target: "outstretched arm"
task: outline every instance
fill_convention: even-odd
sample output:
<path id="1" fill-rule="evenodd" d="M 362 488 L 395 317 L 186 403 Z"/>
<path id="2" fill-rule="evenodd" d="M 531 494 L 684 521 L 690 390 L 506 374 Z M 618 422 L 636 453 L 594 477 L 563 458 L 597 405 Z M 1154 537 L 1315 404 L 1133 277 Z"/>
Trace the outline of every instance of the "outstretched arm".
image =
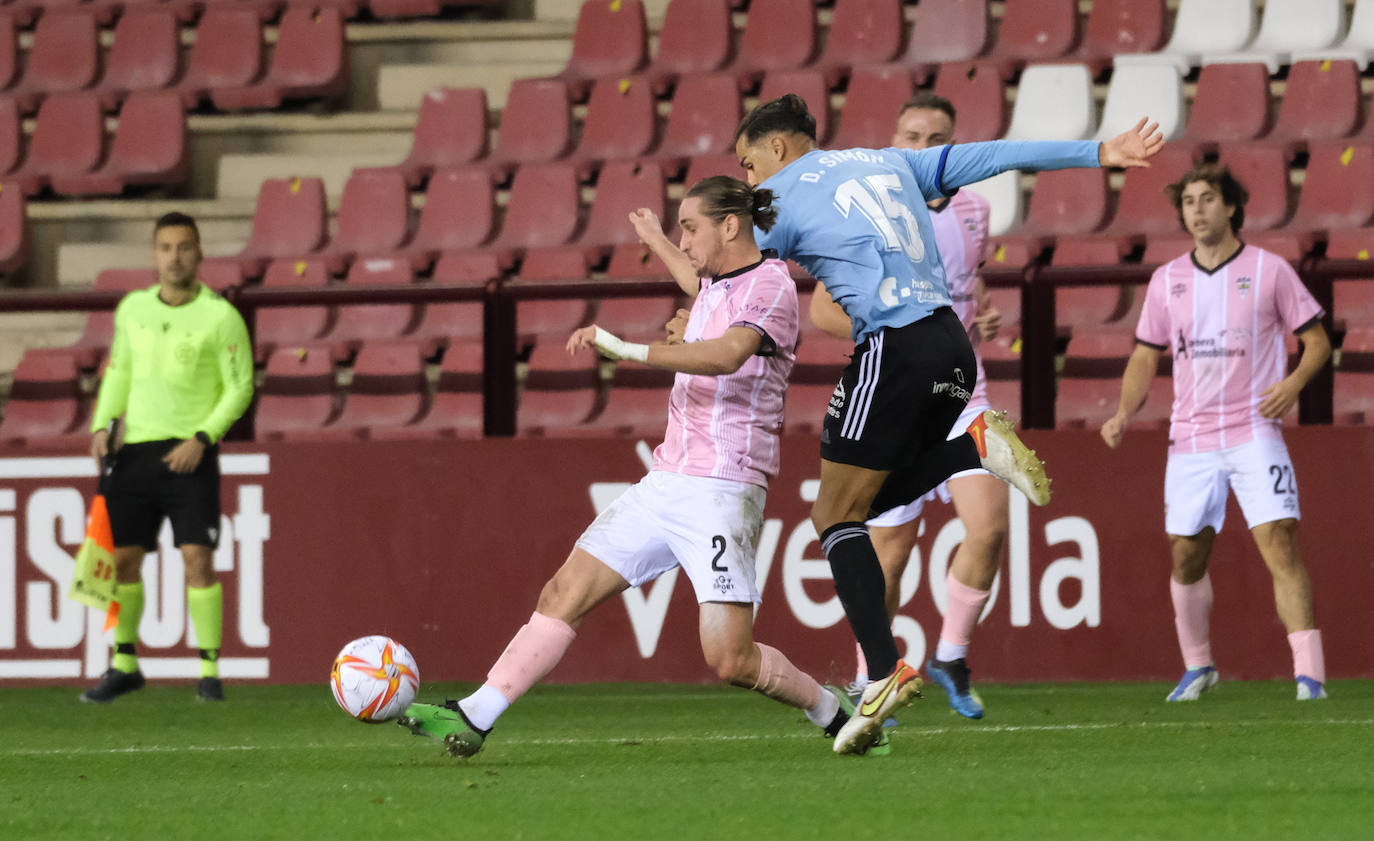
<path id="1" fill-rule="evenodd" d="M 566 345 L 570 354 L 582 348 L 594 348 L 611 359 L 626 359 L 680 373 L 716 376 L 734 373 L 760 348 L 764 337 L 756 330 L 746 327 L 731 327 L 719 338 L 673 345 L 648 345 L 625 342 L 593 324 L 575 331 Z"/>
<path id="2" fill-rule="evenodd" d="M 641 208 L 629 214 L 629 219 L 640 241 L 664 262 L 673 278 L 687 295 L 694 297 L 701 291 L 701 278 L 692 266 L 688 257 L 664 235 L 660 219 L 648 208 Z"/>

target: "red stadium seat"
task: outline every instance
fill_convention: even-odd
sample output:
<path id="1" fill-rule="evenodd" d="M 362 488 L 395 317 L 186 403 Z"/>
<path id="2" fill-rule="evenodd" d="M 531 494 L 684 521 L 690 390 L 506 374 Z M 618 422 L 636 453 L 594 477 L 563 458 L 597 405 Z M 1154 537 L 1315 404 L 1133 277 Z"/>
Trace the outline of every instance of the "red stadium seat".
<path id="1" fill-rule="evenodd" d="M 526 300 L 517 302 L 517 332 L 523 344 L 535 343 L 542 339 L 565 340 L 570 333 L 579 327 L 592 323 L 594 309 L 588 300 L 573 299 L 569 300 Z M 551 249 L 531 252 L 522 265 L 517 281 L 556 281 L 579 280 L 586 277 L 587 271 L 581 252 L 568 249 Z"/>
<path id="2" fill-rule="evenodd" d="M 615 76 L 625 76 L 639 72 L 646 66 L 648 58 L 648 37 L 644 6 L 640 0 L 586 0 L 582 4 L 573 38 L 572 55 L 567 66 L 558 77 L 570 82 L 576 100 L 584 98 L 590 81 Z"/>
<path id="3" fill-rule="evenodd" d="M 1374 425 L 1374 373 L 1338 370 L 1335 375 L 1333 406 L 1334 420 L 1337 424 Z"/>
<path id="4" fill-rule="evenodd" d="M 503 262 L 508 262 L 523 253 L 524 249 L 566 245 L 571 241 L 578 222 L 579 192 L 575 168 L 567 164 L 524 165 L 514 175 L 504 220 L 496 241 L 490 248 L 502 256 Z"/>
<path id="5" fill-rule="evenodd" d="M 1068 343 L 1063 372 L 1065 377 L 1111 378 L 1119 381 L 1125 370 L 1127 362 L 1135 347 L 1134 325 L 1130 325 L 1130 329 L 1076 329 Z"/>
<path id="6" fill-rule="evenodd" d="M 785 433 L 812 436 L 818 436 L 821 432 L 826 412 L 835 389 L 835 383 L 827 384 L 796 384 L 789 386 L 785 399 L 783 424 Z"/>
<path id="7" fill-rule="evenodd" d="M 217 86 L 210 90 L 210 97 L 216 108 L 229 110 L 278 108 L 284 99 L 335 96 L 348 90 L 348 64 L 343 19 L 338 9 L 292 6 L 281 17 L 278 37 L 266 76 L 260 81 L 248 87 Z"/>
<path id="8" fill-rule="evenodd" d="M 1108 175 L 1106 169 L 1068 169 L 1038 173 L 1025 220 L 1020 228 L 1014 230 L 1014 236 L 1000 238 L 1002 243 L 1010 245 L 1018 238 L 1026 241 L 1030 252 L 1035 253 L 1049 243 L 1049 238 L 1057 235 L 1080 236 L 1096 233 L 1105 225 L 1109 211 Z"/>
<path id="9" fill-rule="evenodd" d="M 17 44 L 14 19 L 9 13 L 0 13 L 0 91 L 5 91 L 16 80 L 18 67 Z"/>
<path id="10" fill-rule="evenodd" d="M 738 158 L 732 153 L 727 154 L 699 156 L 692 158 L 688 165 L 684 185 L 689 189 L 699 181 L 707 177 L 718 175 L 725 175 L 742 179 L 745 174 L 739 163 Z M 676 227 L 670 223 L 669 228 Z"/>
<path id="11" fill-rule="evenodd" d="M 171 184 L 180 182 L 188 173 L 190 162 L 186 118 L 179 97 L 172 91 L 145 91 L 128 95 L 119 113 L 118 125 L 106 160 L 96 171 L 85 175 L 54 175 L 51 179 L 52 190 L 63 195 L 117 195 L 126 185 Z"/>
<path id="12" fill-rule="evenodd" d="M 512 83 L 502 112 L 497 144 L 488 164 L 502 181 L 509 176 L 516 165 L 554 161 L 567 155 L 572 143 L 571 114 L 568 101 L 569 93 L 566 83 L 555 79 L 519 79 Z"/>
<path id="13" fill-rule="evenodd" d="M 989 58 L 1014 66 L 1030 61 L 1042 62 L 1062 58 L 1079 44 L 1079 20 L 1076 0 L 1020 0 L 1005 5 L 997 42 Z"/>
<path id="14" fill-rule="evenodd" d="M 1084 30 L 1082 45 L 1078 53 L 1082 58 L 1099 60 L 1119 55 L 1155 52 L 1162 47 L 1168 34 L 1165 27 L 1167 13 L 1165 0 L 1095 0 L 1088 15 Z"/>
<path id="15" fill-rule="evenodd" d="M 419 314 L 415 304 L 404 303 L 400 304 L 348 304 L 339 306 L 337 319 L 324 339 L 333 344 L 336 358 L 345 358 L 366 342 L 397 339 L 408 334 L 418 323 Z M 349 269 L 346 283 L 351 286 L 410 286 L 414 281 L 414 275 L 407 260 L 399 258 L 369 257 L 356 260 Z"/>
<path id="16" fill-rule="evenodd" d="M 424 364 L 419 346 L 413 343 L 397 342 L 368 342 L 359 350 L 352 369 L 352 379 L 341 414 L 327 429 L 319 431 L 320 440 L 346 440 L 350 438 L 371 438 L 373 430 L 403 427 L 424 414 L 428 388 Z"/>
<path id="17" fill-rule="evenodd" d="M 28 54 L 23 76 L 10 95 L 18 97 L 21 111 L 30 112 L 37 108 L 40 100 L 47 94 L 82 90 L 93 84 L 100 73 L 100 53 L 96 19 L 90 12 L 78 10 L 47 12 L 40 18 L 34 31 L 33 45 Z"/>
<path id="18" fill-rule="evenodd" d="M 725 66 L 731 56 L 731 12 L 726 0 L 669 0 L 659 35 L 658 50 L 647 73 L 654 83 L 657 92 L 664 92 L 681 78 L 716 72 Z"/>
<path id="19" fill-rule="evenodd" d="M 654 297 L 614 298 L 602 300 L 598 306 L 595 323 L 604 329 L 624 339 L 640 342 L 662 341 L 665 336 L 665 326 L 674 315 L 680 303 L 675 298 L 660 296 Z"/>
<path id="20" fill-rule="evenodd" d="M 0 276 L 14 272 L 27 260 L 29 245 L 25 215 L 25 200 L 20 190 L 12 187 L 7 189 L 4 184 L 0 184 Z"/>
<path id="21" fill-rule="evenodd" d="M 256 361 L 263 362 L 276 347 L 315 343 L 329 331 L 334 319 L 332 308 L 325 306 L 274 306 L 257 309 L 253 336 Z M 329 276 L 321 260 L 292 259 L 274 261 L 267 268 L 262 281 L 264 287 L 325 287 L 329 282 Z"/>
<path id="22" fill-rule="evenodd" d="M 264 382 L 259 392 L 258 403 L 254 417 L 256 441 L 293 440 L 315 440 L 336 414 L 335 377 L 333 364 L 328 347 L 308 346 L 284 347 L 273 351 L 267 362 Z"/>
<path id="23" fill-rule="evenodd" d="M 1374 282 L 1364 279 L 1336 279 L 1333 285 L 1333 315 L 1339 321 L 1362 326 L 1374 325 Z M 1328 236 L 1326 254 L 1329 259 L 1348 259 L 1369 260 L 1374 252 L 1374 227 L 1360 229 L 1331 231 Z"/>
<path id="24" fill-rule="evenodd" d="M 680 172 L 689 158 L 711 154 L 733 154 L 735 128 L 741 119 L 741 102 L 734 78 L 724 74 L 684 76 L 676 86 L 663 140 L 654 156 L 674 175 Z"/>
<path id="25" fill-rule="evenodd" d="M 18 167 L 23 156 L 23 146 L 22 125 L 16 101 L 7 97 L 0 97 L 0 177 L 4 176 Z"/>
<path id="26" fill-rule="evenodd" d="M 417 270 L 428 269 L 440 252 L 476 248 L 486 243 L 491 237 L 494 227 L 495 196 L 491 180 L 484 171 L 473 169 L 440 169 L 430 177 L 414 238 L 403 250 Z"/>
<path id="27" fill-rule="evenodd" d="M 665 211 L 665 180 L 661 168 L 655 163 L 616 162 L 603 167 L 597 181 L 595 198 L 590 209 L 584 229 L 577 242 L 585 249 L 604 252 L 605 247 L 637 243 L 637 238 L 628 220 L 629 214 L 640 208 L 648 208 L 662 219 Z"/>
<path id="28" fill-rule="evenodd" d="M 645 245 L 618 245 L 612 252 L 606 268 L 607 279 L 648 280 L 661 280 L 670 278 L 665 265 Z M 680 241 L 680 235 L 671 234 L 672 241 L 676 242 Z"/>
<path id="29" fill-rule="evenodd" d="M 641 438 L 654 444 L 662 441 L 666 430 L 671 380 L 663 377 L 661 385 L 634 386 L 623 384 L 614 384 L 607 393 L 604 404 L 595 417 L 574 429 L 564 430 L 565 434 L 580 436 L 602 436 L 609 435 Z M 617 368 L 617 377 L 623 373 Z"/>
<path id="30" fill-rule="evenodd" d="M 483 403 L 482 390 L 483 346 L 477 342 L 463 342 L 449 346 L 443 356 L 437 389 L 425 414 L 415 422 L 404 426 L 380 427 L 371 430 L 371 437 L 378 440 L 441 438 L 481 438 L 483 431 Z"/>
<path id="31" fill-rule="evenodd" d="M 1251 140 L 1259 137 L 1269 128 L 1270 98 L 1268 69 L 1263 63 L 1207 64 L 1201 70 L 1187 128 L 1179 142 L 1225 143 Z"/>
<path id="32" fill-rule="evenodd" d="M 1309 159 L 1301 195 L 1293 219 L 1286 228 L 1296 231 L 1360 228 L 1374 220 L 1374 195 L 1368 190 L 1351 186 L 1374 184 L 1374 146 L 1348 144 L 1337 140 L 1309 144 Z M 1247 206 L 1247 226 L 1249 218 Z"/>
<path id="33" fill-rule="evenodd" d="M 546 436 L 559 434 L 587 420 L 597 410 L 600 384 L 598 355 L 586 349 L 570 356 L 555 336 L 549 340 L 537 343 L 530 356 L 529 369 L 517 414 L 518 433 L 522 435 Z"/>
<path id="34" fill-rule="evenodd" d="M 824 51 L 816 66 L 827 74 L 827 83 L 833 86 L 849 75 L 852 69 L 888 63 L 896 60 L 902 51 L 905 25 L 900 0 L 836 0 L 832 21 L 826 38 Z"/>
<path id="35" fill-rule="evenodd" d="M 1181 233 L 1178 213 L 1164 192 L 1165 185 L 1176 181 L 1195 164 L 1190 150 L 1171 145 L 1166 145 L 1155 157 L 1148 168 L 1135 168 L 1127 170 L 1119 198 L 1115 217 L 1107 232 L 1113 236 L 1136 235 L 1133 240 L 1138 241 L 1141 235 L 1168 234 Z"/>
<path id="36" fill-rule="evenodd" d="M 1288 216 L 1289 193 L 1288 162 L 1284 150 L 1274 146 L 1262 145 L 1229 146 L 1222 149 L 1220 162 L 1228 166 L 1235 177 L 1243 183 L 1250 195 L 1245 210 L 1244 230 L 1248 232 L 1263 231 L 1279 226 Z"/>
<path id="37" fill-rule="evenodd" d="M 435 262 L 432 278 L 435 283 L 457 284 L 483 286 L 490 281 L 496 280 L 502 277 L 507 268 L 502 265 L 499 254 L 491 252 L 464 250 L 455 250 L 442 253 Z"/>
<path id="38" fill-rule="evenodd" d="M 744 89 L 752 88 L 763 74 L 774 71 L 798 69 L 810 63 L 816 52 L 818 34 L 812 0 L 753 0 L 750 5 L 748 18 L 731 71 L 739 78 Z"/>
<path id="39" fill-rule="evenodd" d="M 410 234 L 410 209 L 409 194 L 402 173 L 392 170 L 358 170 L 353 173 L 346 182 L 340 202 L 337 220 L 337 233 L 319 255 L 324 258 L 331 274 L 341 274 L 355 256 L 382 255 L 398 251 Z"/>
<path id="40" fill-rule="evenodd" d="M 897 117 L 902 105 L 911 98 L 913 91 L 910 73 L 904 67 L 893 67 L 856 70 L 850 78 L 844 104 L 831 145 L 837 148 L 881 148 L 891 145 Z"/>
<path id="41" fill-rule="evenodd" d="M 760 88 L 758 100 L 760 104 L 779 98 L 788 93 L 794 93 L 804 100 L 817 123 L 817 139 L 824 147 L 829 136 L 830 124 L 829 92 L 822 73 L 814 70 L 770 71 L 764 78 Z"/>
<path id="42" fill-rule="evenodd" d="M 0 443 L 24 443 L 28 448 L 51 449 L 65 447 L 79 448 L 89 440 L 89 433 L 77 427 L 81 418 L 80 405 L 79 371 L 75 354 L 64 349 L 52 350 L 31 350 L 24 352 L 13 374 L 13 383 L 0 427 Z"/>
<path id="43" fill-rule="evenodd" d="M 130 92 L 166 88 L 173 84 L 181 68 L 180 34 L 175 16 L 167 9 L 156 7 L 133 7 L 120 18 L 114 30 L 114 42 L 107 58 L 105 73 L 95 90 L 101 95 L 102 105 L 107 111 L 115 110 L 120 100 Z"/>
<path id="44" fill-rule="evenodd" d="M 91 94 L 68 93 L 47 95 L 40 107 L 26 160 L 23 166 L 6 179 L 15 181 L 26 195 L 34 195 L 54 177 L 88 174 L 98 165 L 102 157 L 104 145 L 103 117 L 97 97 Z"/>
<path id="45" fill-rule="evenodd" d="M 375 17 L 383 19 L 408 18 L 431 18 L 440 16 L 444 3 L 440 0 L 367 0 L 367 6 L 369 10 Z"/>
<path id="46" fill-rule="evenodd" d="M 973 142 L 1001 138 L 1006 122 L 1006 104 L 1004 84 L 994 65 L 981 63 L 951 63 L 942 65 L 934 86 L 934 93 L 950 100 L 957 112 L 956 137 L 959 142 Z"/>
<path id="47" fill-rule="evenodd" d="M 427 92 L 421 102 L 411 148 L 405 160 L 397 167 L 404 175 L 408 184 L 414 188 L 426 182 L 435 170 L 463 166 L 487 155 L 489 126 L 486 90 L 479 88 L 442 88 Z"/>
<path id="48" fill-rule="evenodd" d="M 232 257 L 216 259 L 237 261 L 247 279 L 261 276 L 268 261 L 283 257 L 303 257 L 316 251 L 324 244 L 327 235 L 325 194 L 322 180 L 318 178 L 265 179 L 259 192 L 249 240 L 242 252 Z"/>
<path id="49" fill-rule="evenodd" d="M 582 175 L 587 176 L 603 161 L 640 157 L 648 153 L 656 141 L 657 125 L 656 108 L 651 86 L 645 77 L 626 78 L 611 77 L 598 80 L 593 86 L 579 143 L 571 159 L 582 166 Z"/>
<path id="50" fill-rule="evenodd" d="M 196 28 L 196 41 L 191 51 L 186 73 L 177 86 L 187 108 L 195 108 L 216 89 L 243 89 L 257 82 L 262 74 L 262 24 L 254 9 L 240 7 L 208 7 Z"/>
<path id="51" fill-rule="evenodd" d="M 914 24 L 902 64 L 912 67 L 918 82 L 924 83 L 939 65 L 956 62 L 965 62 L 981 57 L 988 47 L 990 32 L 989 0 L 923 0 L 916 6 Z"/>
<path id="52" fill-rule="evenodd" d="M 1362 114 L 1362 101 L 1360 72 L 1355 62 L 1348 60 L 1311 60 L 1296 62 L 1291 66 L 1284 95 L 1274 129 L 1267 139 L 1296 145 L 1308 141 L 1333 140 L 1353 135 L 1360 126 Z"/>

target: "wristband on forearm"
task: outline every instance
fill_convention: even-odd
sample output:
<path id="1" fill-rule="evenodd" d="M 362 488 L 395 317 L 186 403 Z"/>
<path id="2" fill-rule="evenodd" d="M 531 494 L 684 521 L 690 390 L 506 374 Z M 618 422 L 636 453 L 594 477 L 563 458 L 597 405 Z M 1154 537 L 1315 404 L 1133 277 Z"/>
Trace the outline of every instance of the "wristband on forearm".
<path id="1" fill-rule="evenodd" d="M 593 341 L 593 345 L 605 356 L 614 360 L 624 359 L 643 363 L 647 361 L 649 346 L 645 344 L 627 342 L 596 326 Z"/>

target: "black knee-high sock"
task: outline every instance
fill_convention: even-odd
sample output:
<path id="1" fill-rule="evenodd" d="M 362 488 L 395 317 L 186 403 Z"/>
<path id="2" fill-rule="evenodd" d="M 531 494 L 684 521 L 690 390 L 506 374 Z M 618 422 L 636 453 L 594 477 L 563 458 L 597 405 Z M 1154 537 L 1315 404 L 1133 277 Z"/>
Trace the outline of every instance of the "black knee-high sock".
<path id="1" fill-rule="evenodd" d="M 898 657 L 897 647 L 891 632 L 885 601 L 885 583 L 882 570 L 865 525 L 860 522 L 841 522 L 827 528 L 821 536 L 822 548 L 831 567 L 837 593 L 852 629 L 864 653 L 870 676 L 881 679 L 894 671 Z"/>

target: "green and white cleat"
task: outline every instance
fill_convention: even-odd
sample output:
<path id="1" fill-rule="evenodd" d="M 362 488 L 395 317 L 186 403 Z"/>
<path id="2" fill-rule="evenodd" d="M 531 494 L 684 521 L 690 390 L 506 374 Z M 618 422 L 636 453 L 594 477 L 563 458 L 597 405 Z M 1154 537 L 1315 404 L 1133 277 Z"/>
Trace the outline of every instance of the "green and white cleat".
<path id="1" fill-rule="evenodd" d="M 450 700 L 443 706 L 420 703 L 412 703 L 396 721 L 399 725 L 408 729 L 412 734 L 441 740 L 449 756 L 466 758 L 474 756 L 482 749 L 486 737 L 490 731 L 482 731 L 472 726 L 455 701 Z"/>
<path id="2" fill-rule="evenodd" d="M 824 729 L 824 734 L 828 737 L 833 739 L 854 714 L 856 709 L 856 698 L 848 689 L 826 684 L 823 688 L 835 696 L 839 704 L 841 712 L 829 726 Z M 871 746 L 865 754 L 871 756 L 883 756 L 891 753 L 890 737 L 885 727 L 877 743 Z M 862 689 L 857 694 L 861 696 Z"/>
<path id="3" fill-rule="evenodd" d="M 1018 437 L 1013 426 L 1004 413 L 989 409 L 983 412 L 967 429 L 977 448 L 983 468 L 1017 488 L 1036 506 L 1045 506 L 1051 499 L 1051 481 L 1046 475 L 1043 462 Z"/>

